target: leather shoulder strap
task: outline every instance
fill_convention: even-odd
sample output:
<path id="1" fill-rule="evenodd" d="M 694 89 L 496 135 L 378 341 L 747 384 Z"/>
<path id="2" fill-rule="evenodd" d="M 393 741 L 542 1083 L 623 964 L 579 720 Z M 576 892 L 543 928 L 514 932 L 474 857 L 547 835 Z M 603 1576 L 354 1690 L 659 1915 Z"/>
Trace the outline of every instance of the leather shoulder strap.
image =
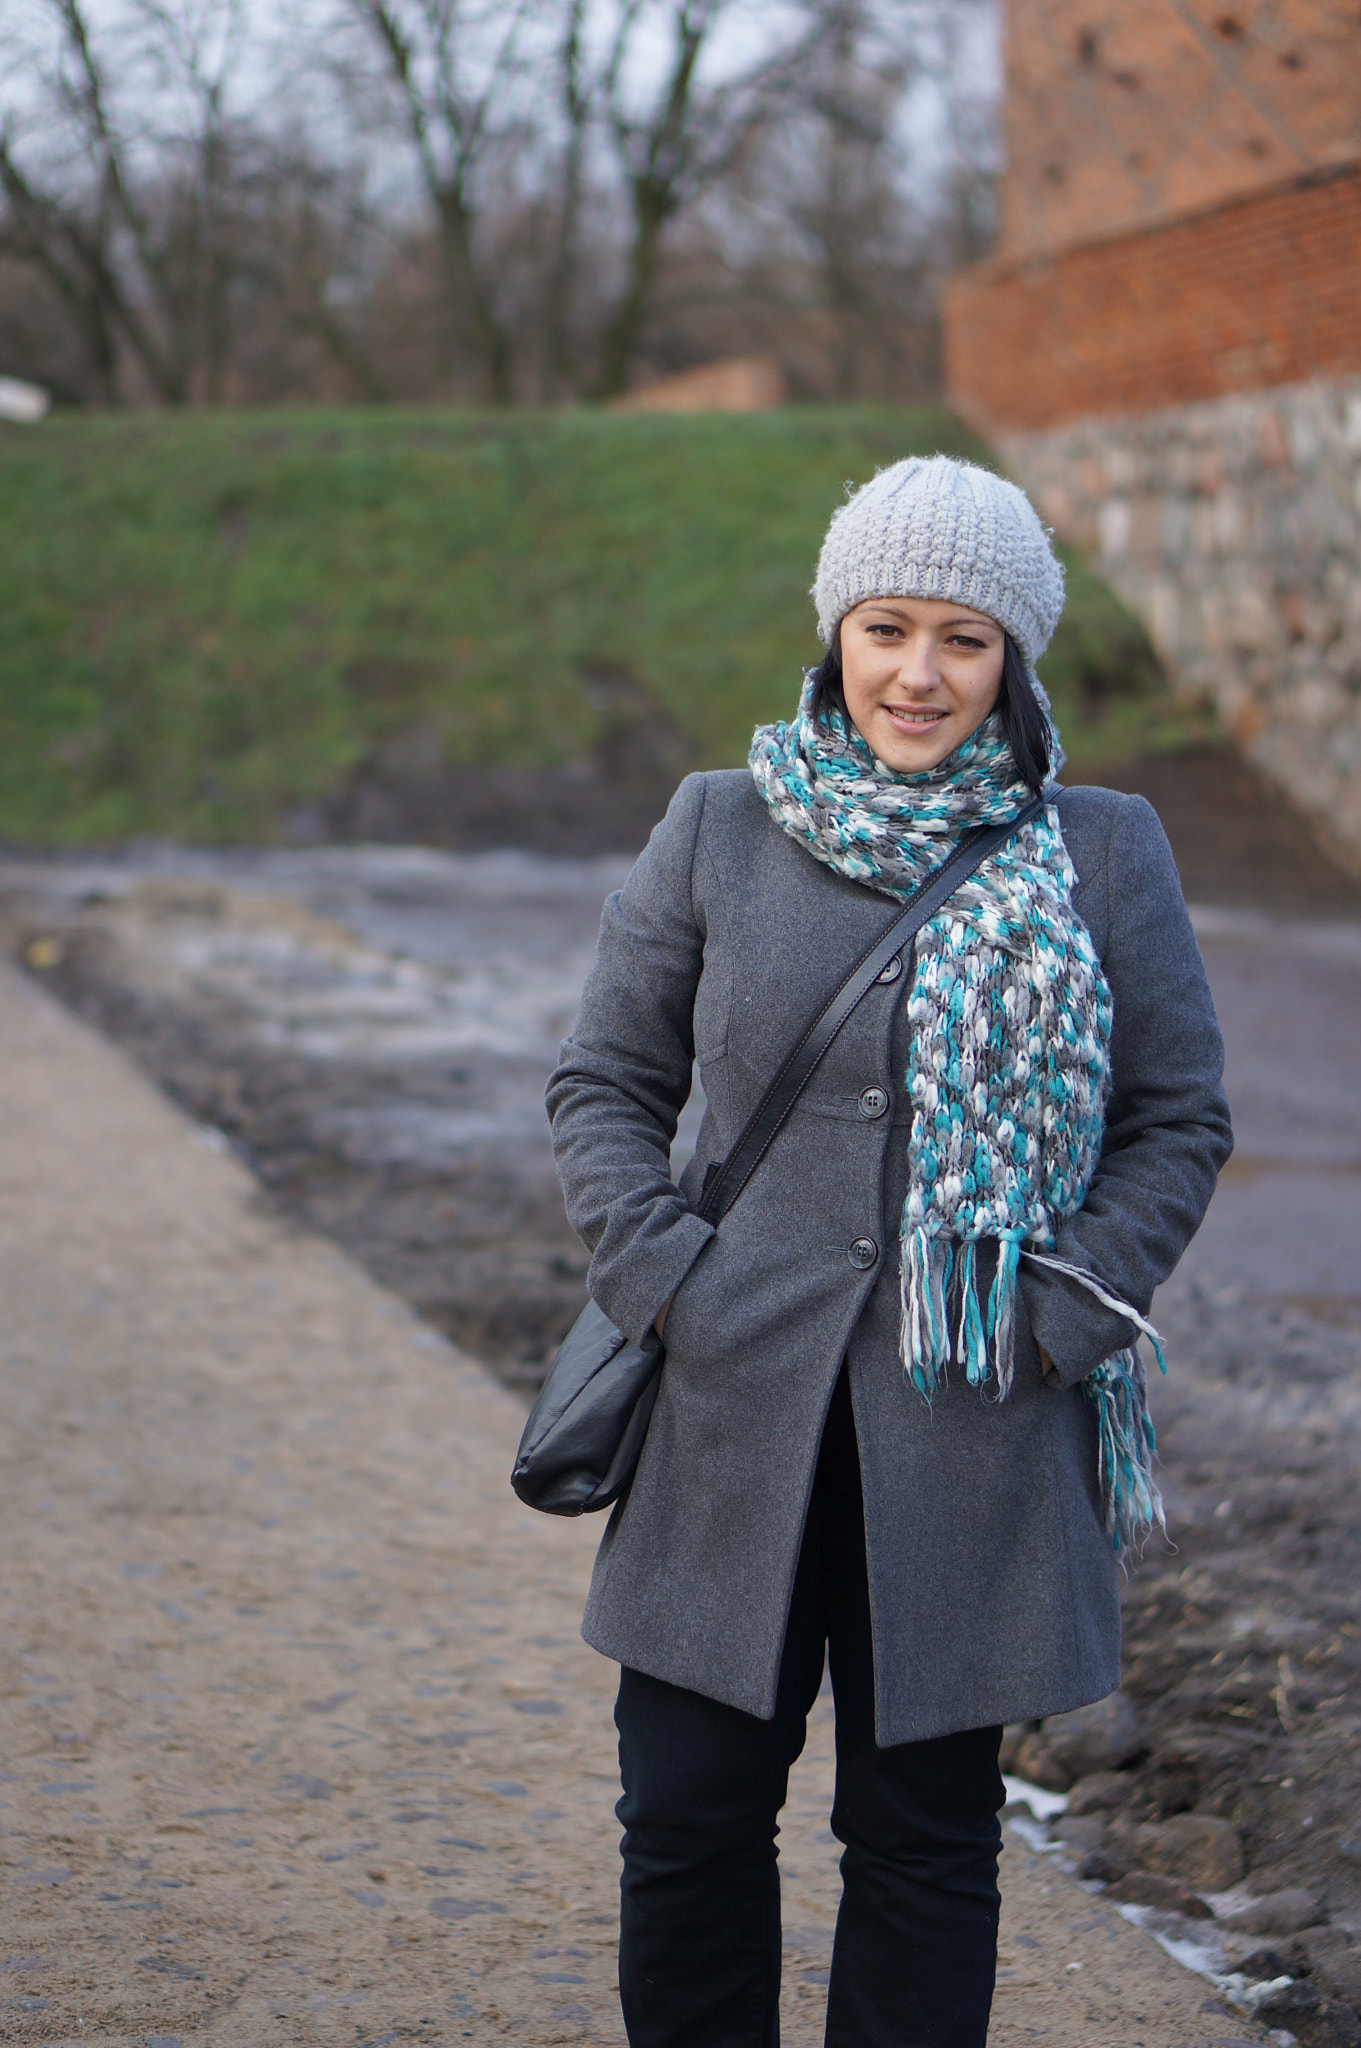
<path id="1" fill-rule="evenodd" d="M 821 1061 L 851 1014 L 910 940 L 978 866 L 1044 809 L 1058 793 L 1052 786 L 1006 823 L 971 831 L 910 898 L 883 936 L 862 956 L 786 1058 L 727 1157 L 707 1171 L 698 1214 L 716 1225 L 743 1191 Z"/>

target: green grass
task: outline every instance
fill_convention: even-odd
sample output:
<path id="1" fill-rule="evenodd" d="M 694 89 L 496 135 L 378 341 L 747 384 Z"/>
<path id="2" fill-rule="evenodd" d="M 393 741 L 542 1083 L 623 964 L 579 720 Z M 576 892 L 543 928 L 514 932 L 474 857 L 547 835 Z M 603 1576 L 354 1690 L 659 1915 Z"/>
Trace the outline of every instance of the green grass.
<path id="1" fill-rule="evenodd" d="M 369 410 L 54 418 L 38 429 L 0 429 L 0 839 L 25 845 L 111 841 L 142 832 L 206 841 L 277 837 L 290 806 L 325 796 L 361 765 L 557 764 L 590 749 L 601 717 L 583 680 L 599 666 L 627 672 L 684 733 L 698 766 L 742 761 L 753 724 L 792 707 L 802 665 L 818 657 L 808 590 L 822 529 L 844 486 L 909 451 L 988 455 L 954 416 L 942 411 L 843 407 L 735 418 Z M 1186 723 L 1165 698 L 1144 633 L 1098 580 L 1073 563 L 1067 618 L 1044 666 L 1074 765 L 1178 741 Z"/>

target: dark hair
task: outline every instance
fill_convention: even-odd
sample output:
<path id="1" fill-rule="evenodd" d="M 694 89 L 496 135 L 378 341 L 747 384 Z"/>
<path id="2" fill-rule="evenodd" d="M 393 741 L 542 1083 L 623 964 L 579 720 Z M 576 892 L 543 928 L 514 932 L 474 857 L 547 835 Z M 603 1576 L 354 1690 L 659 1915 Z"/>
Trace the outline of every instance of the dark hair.
<path id="1" fill-rule="evenodd" d="M 1032 688 L 1024 659 L 1011 634 L 1005 634 L 1002 676 L 997 706 L 1002 730 L 1021 778 L 1039 796 L 1052 771 L 1047 722 Z M 833 709 L 850 723 L 844 695 L 839 623 L 824 658 L 809 674 L 813 687 L 810 708 L 814 721 L 825 723 Z"/>

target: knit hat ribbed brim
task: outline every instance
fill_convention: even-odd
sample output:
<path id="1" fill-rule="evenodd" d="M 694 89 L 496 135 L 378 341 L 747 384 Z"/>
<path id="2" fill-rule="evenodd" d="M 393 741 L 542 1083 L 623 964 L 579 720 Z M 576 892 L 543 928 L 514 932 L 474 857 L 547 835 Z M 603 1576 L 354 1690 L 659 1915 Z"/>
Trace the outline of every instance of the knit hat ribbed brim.
<path id="1" fill-rule="evenodd" d="M 1048 644 L 1063 608 L 1065 576 L 1026 493 L 1014 484 L 982 468 L 941 455 L 908 458 L 879 473 L 834 514 L 825 537 L 812 590 L 821 639 L 828 644 L 838 623 L 853 606 L 870 598 L 897 596 L 957 601 L 997 621 L 1015 639 L 1027 664 L 1033 667 Z"/>

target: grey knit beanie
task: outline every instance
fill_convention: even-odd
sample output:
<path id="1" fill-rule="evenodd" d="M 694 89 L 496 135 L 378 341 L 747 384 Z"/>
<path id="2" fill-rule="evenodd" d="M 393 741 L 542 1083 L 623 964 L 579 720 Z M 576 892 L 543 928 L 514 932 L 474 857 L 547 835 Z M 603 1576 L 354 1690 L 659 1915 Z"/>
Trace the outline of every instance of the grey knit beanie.
<path id="1" fill-rule="evenodd" d="M 1064 575 L 1029 499 L 1017 486 L 975 465 L 941 456 L 905 459 L 880 472 L 834 514 L 825 537 L 812 590 L 821 640 L 828 644 L 838 623 L 854 605 L 874 597 L 905 596 L 958 601 L 998 622 L 1015 639 L 1028 666 L 1033 668 L 1050 640 L 1064 603 Z"/>

